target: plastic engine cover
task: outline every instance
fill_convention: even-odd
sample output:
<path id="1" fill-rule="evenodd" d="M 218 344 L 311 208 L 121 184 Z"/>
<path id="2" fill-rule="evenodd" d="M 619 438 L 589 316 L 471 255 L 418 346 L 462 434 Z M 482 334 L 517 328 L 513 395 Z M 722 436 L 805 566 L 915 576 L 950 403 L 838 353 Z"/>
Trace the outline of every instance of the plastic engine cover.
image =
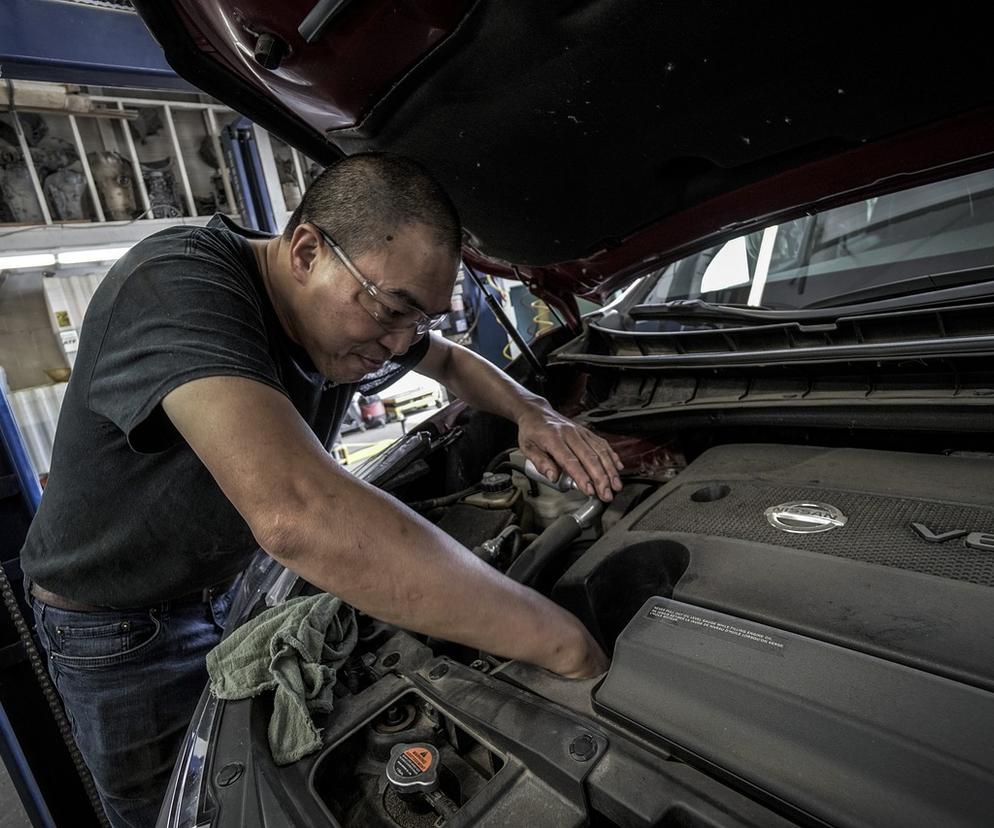
<path id="1" fill-rule="evenodd" d="M 994 804 L 994 694 L 949 679 L 784 630 L 665 598 L 650 598 L 619 636 L 610 673 L 595 695 L 599 710 L 654 734 L 693 763 L 704 763 L 796 816 L 840 826 L 976 826 L 989 824 Z"/>

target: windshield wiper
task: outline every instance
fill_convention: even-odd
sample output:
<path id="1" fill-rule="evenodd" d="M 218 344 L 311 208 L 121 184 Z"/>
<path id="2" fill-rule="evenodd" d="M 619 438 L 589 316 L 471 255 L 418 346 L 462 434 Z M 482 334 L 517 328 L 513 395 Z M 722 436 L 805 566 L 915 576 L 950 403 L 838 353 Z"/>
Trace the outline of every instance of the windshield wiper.
<path id="1" fill-rule="evenodd" d="M 826 298 L 808 305 L 806 309 L 829 309 L 856 304 L 864 304 L 874 300 L 885 299 L 901 302 L 912 300 L 917 304 L 918 297 L 933 297 L 936 292 L 965 287 L 994 283 L 994 267 L 982 266 L 940 273 L 923 275 L 915 278 L 874 285 Z"/>
<path id="2" fill-rule="evenodd" d="M 994 268 L 985 267 L 934 276 L 843 294 L 802 309 L 780 309 L 714 304 L 694 299 L 633 306 L 628 313 L 634 319 L 740 322 L 744 324 L 773 324 L 787 322 L 832 321 L 844 316 L 899 310 L 952 303 L 970 299 L 994 296 Z M 900 285 L 918 285 L 915 291 L 893 295 Z M 872 299 L 879 289 L 889 289 L 886 298 Z M 871 301 L 851 301 L 865 297 Z"/>
<path id="3" fill-rule="evenodd" d="M 654 319 L 683 320 L 696 322 L 707 321 L 735 321 L 749 323 L 764 324 L 784 318 L 781 314 L 796 314 L 804 311 L 780 310 L 764 306 L 750 306 L 710 303 L 697 299 L 681 299 L 666 302 L 633 306 L 628 313 L 634 319 Z"/>

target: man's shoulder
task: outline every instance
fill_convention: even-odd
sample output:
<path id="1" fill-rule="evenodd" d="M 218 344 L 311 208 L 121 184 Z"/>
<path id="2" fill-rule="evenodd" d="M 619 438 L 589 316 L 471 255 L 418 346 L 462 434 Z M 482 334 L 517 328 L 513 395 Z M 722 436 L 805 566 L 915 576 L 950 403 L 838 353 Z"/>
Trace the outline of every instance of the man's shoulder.
<path id="1" fill-rule="evenodd" d="M 171 297 L 193 291 L 201 297 L 208 297 L 213 286 L 226 292 L 235 286 L 248 297 L 253 297 L 258 292 L 255 261 L 247 240 L 216 217 L 206 225 L 181 225 L 167 228 L 142 239 L 112 266 L 92 299 L 94 315 L 111 311 L 123 295 L 169 308 Z"/>
<path id="2" fill-rule="evenodd" d="M 166 264 L 173 259 L 185 259 L 190 256 L 196 256 L 205 266 L 216 265 L 232 266 L 238 270 L 247 269 L 252 263 L 248 240 L 258 235 L 239 226 L 221 214 L 217 214 L 206 224 L 177 225 L 163 229 L 144 238 L 135 245 L 123 259 L 130 259 L 133 270 L 139 265 L 153 263 Z"/>

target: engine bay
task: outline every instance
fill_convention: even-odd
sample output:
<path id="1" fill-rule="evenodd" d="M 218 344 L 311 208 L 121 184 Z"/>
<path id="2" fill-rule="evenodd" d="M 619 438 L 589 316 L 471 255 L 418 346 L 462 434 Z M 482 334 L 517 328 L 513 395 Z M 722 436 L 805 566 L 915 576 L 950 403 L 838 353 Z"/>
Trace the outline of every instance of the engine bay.
<path id="1" fill-rule="evenodd" d="M 325 750 L 290 767 L 267 769 L 266 700 L 227 703 L 211 766 L 251 765 L 256 795 L 212 784 L 210 794 L 221 824 L 268 823 L 260 809 L 280 808 L 296 824 L 357 826 L 486 825 L 982 825 L 994 803 L 994 601 L 994 457 L 977 453 L 937 454 L 765 443 L 732 443 L 711 447 L 688 462 L 669 447 L 656 447 L 610 506 L 539 476 L 510 448 L 445 473 L 449 493 L 424 499 L 426 475 L 445 453 L 416 452 L 391 473 L 399 496 L 494 567 L 548 595 L 582 619 L 613 659 L 605 678 L 580 682 L 361 618 L 360 645 L 340 675 L 336 712 L 323 722 Z"/>

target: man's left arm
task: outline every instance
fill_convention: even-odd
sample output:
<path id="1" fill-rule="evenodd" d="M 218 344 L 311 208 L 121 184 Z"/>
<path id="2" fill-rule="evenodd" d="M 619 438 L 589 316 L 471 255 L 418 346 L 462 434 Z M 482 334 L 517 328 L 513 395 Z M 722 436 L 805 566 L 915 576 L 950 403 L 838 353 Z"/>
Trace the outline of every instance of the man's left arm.
<path id="1" fill-rule="evenodd" d="M 518 425 L 518 440 L 522 451 L 548 479 L 555 480 L 564 470 L 590 495 L 597 493 L 602 500 L 612 500 L 613 491 L 621 491 L 621 482 L 618 474 L 622 466 L 620 459 L 604 439 L 556 412 L 544 398 L 531 392 L 474 352 L 438 336 L 431 336 L 428 351 L 415 370 L 441 383 L 453 394 L 475 408 L 505 417 Z"/>

